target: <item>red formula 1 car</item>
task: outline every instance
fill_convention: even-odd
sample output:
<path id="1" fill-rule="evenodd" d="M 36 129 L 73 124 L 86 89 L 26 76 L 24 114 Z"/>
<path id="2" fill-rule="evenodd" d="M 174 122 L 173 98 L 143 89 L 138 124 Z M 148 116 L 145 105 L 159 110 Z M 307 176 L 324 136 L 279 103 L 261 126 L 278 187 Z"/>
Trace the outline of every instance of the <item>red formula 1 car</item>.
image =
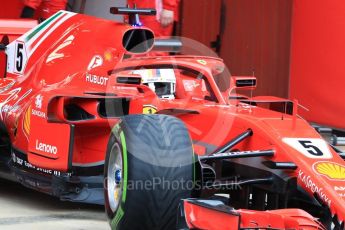
<path id="1" fill-rule="evenodd" d="M 0 124 L 1 150 L 0 155 L 1 177 L 14 180 L 30 188 L 56 196 L 63 200 L 68 201 L 104 204 L 113 229 L 339 229 L 344 228 L 345 204 L 342 198 L 345 194 L 345 165 L 340 152 L 328 145 L 308 123 L 297 116 L 297 102 L 273 97 L 258 97 L 250 98 L 236 94 L 235 90 L 253 90 L 256 85 L 255 77 L 230 77 L 221 59 L 195 56 L 176 56 L 144 57 L 154 46 L 154 33 L 139 24 L 138 14 L 151 14 L 152 10 L 122 8 L 111 11 L 130 14 L 130 25 L 73 13 L 61 11 L 8 44 L 5 39 L 0 47 L 7 54 L 7 72 L 0 80 Z"/>

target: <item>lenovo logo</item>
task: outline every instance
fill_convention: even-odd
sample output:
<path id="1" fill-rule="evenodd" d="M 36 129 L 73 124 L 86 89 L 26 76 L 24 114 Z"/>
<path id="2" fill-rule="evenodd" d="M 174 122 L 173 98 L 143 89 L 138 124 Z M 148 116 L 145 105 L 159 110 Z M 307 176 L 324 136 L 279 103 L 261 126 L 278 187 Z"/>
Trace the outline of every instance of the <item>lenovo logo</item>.
<path id="1" fill-rule="evenodd" d="M 57 147 L 55 146 L 43 143 L 40 143 L 37 139 L 36 142 L 36 150 L 37 150 L 47 153 L 56 155 L 58 151 Z"/>

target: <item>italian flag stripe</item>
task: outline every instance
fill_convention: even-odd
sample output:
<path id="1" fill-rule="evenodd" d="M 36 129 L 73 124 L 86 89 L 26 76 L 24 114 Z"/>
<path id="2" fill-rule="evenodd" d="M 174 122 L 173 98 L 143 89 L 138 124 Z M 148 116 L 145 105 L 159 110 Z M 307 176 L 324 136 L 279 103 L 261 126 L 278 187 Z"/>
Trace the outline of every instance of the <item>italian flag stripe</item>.
<path id="1" fill-rule="evenodd" d="M 60 21 L 60 19 L 64 17 L 67 14 L 65 13 L 64 12 L 62 16 L 61 16 L 59 20 L 57 20 L 49 25 L 49 26 L 41 35 L 37 37 L 38 38 L 34 40 L 30 46 L 31 49 L 36 46 L 36 45 L 42 38 L 45 34 L 49 32 L 49 29 L 53 27 L 56 23 Z"/>
<path id="2" fill-rule="evenodd" d="M 46 20 L 42 23 L 33 31 L 25 38 L 25 42 L 27 42 L 33 37 L 40 31 L 44 28 L 50 23 L 62 14 L 64 12 L 59 12 L 57 13 L 51 17 Z"/>

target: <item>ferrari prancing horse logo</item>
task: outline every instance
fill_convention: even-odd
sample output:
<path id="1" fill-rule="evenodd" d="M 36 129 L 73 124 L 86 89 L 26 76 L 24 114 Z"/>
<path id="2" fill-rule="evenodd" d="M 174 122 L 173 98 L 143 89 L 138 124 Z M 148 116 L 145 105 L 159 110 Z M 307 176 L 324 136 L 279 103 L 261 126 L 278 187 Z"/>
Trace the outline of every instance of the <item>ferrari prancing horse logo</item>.
<path id="1" fill-rule="evenodd" d="M 143 108 L 143 114 L 155 114 L 157 111 L 157 107 L 156 107 L 152 105 L 144 105 Z"/>

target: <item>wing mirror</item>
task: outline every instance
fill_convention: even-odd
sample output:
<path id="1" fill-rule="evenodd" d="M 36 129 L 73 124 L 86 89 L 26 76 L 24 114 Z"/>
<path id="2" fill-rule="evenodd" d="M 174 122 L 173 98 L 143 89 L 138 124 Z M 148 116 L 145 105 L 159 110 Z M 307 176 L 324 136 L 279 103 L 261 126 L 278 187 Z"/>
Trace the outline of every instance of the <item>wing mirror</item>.
<path id="1" fill-rule="evenodd" d="M 116 83 L 121 84 L 129 84 L 140 85 L 142 81 L 142 79 L 140 75 L 131 74 L 127 74 L 125 75 L 120 75 L 116 77 Z"/>
<path id="2" fill-rule="evenodd" d="M 236 90 L 241 90 L 250 91 L 255 89 L 257 85 L 257 81 L 256 77 L 252 76 L 232 76 L 230 80 L 230 87 L 227 94 L 228 100 L 229 100 L 232 98 L 237 98 L 242 95 L 238 95 L 236 92 Z"/>
<path id="3" fill-rule="evenodd" d="M 233 83 L 234 83 L 233 87 L 235 87 L 237 89 L 249 90 L 253 90 L 255 89 L 257 85 L 257 81 L 256 77 L 252 76 L 233 76 Z"/>

